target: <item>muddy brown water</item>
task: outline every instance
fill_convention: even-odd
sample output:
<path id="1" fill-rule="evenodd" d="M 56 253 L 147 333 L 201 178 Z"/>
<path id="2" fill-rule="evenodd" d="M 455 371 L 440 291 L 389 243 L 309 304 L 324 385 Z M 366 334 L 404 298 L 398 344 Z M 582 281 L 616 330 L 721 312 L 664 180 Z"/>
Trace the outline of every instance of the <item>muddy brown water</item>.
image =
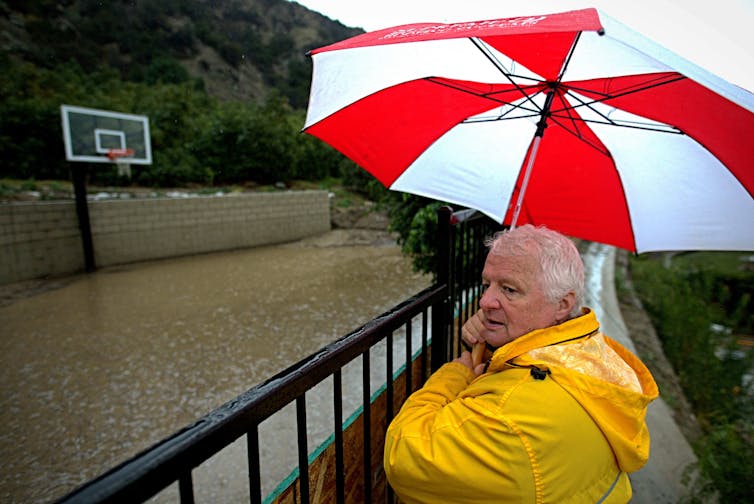
<path id="1" fill-rule="evenodd" d="M 317 242 L 303 241 L 287 245 L 161 261 L 108 269 L 82 276 L 60 288 L 21 299 L 0 308 L 0 502 L 48 502 L 137 453 L 325 345 L 356 328 L 430 284 L 430 278 L 413 272 L 410 264 L 393 242 L 364 246 L 318 246 Z M 240 470 L 234 462 L 211 462 L 196 475 L 196 481 L 217 480 L 221 488 L 228 485 L 226 472 Z M 261 432 L 277 431 L 286 420 L 271 420 Z M 275 458 L 274 447 L 262 452 L 265 459 Z M 317 404 L 308 405 L 316 423 Z M 240 452 L 245 449 L 237 443 L 227 450 Z"/>

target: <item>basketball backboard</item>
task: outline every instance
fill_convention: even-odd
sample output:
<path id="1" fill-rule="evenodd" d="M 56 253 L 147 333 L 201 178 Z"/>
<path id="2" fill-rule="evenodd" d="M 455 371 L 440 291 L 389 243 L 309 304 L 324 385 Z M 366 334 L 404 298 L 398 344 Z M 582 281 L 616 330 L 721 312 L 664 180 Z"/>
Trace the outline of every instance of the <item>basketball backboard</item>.
<path id="1" fill-rule="evenodd" d="M 149 119 L 144 116 L 66 105 L 61 105 L 61 114 L 64 140 L 67 160 L 100 163 L 126 162 L 130 164 L 138 164 L 147 165 L 152 163 L 149 127 Z"/>

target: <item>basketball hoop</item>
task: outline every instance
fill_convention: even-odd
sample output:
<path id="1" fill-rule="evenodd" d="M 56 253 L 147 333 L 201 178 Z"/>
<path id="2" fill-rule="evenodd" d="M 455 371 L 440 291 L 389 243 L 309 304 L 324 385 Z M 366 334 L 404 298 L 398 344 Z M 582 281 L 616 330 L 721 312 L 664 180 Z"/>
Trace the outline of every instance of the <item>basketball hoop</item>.
<path id="1" fill-rule="evenodd" d="M 127 160 L 133 156 L 135 152 L 134 149 L 128 148 L 120 148 L 118 149 L 109 149 L 107 153 L 108 158 L 117 165 L 118 172 L 118 176 L 124 176 L 131 178 L 130 164 Z"/>
<path id="2" fill-rule="evenodd" d="M 134 153 L 135 153 L 134 149 L 128 148 L 120 148 L 118 149 L 109 149 L 107 153 L 108 158 L 112 161 L 117 162 L 120 158 L 124 158 L 133 157 Z"/>

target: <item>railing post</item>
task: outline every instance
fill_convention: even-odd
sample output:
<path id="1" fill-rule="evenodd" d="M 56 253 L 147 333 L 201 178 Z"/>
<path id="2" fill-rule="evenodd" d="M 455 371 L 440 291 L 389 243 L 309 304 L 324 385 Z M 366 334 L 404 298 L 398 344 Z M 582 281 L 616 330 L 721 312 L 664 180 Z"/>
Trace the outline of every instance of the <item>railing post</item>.
<path id="1" fill-rule="evenodd" d="M 441 303 L 434 305 L 432 311 L 432 337 L 431 368 L 433 372 L 447 361 L 449 341 L 448 319 L 450 307 L 447 294 Z M 437 271 L 436 272 L 437 284 L 449 287 L 451 263 L 451 222 L 452 208 L 443 205 L 438 211 Z"/>

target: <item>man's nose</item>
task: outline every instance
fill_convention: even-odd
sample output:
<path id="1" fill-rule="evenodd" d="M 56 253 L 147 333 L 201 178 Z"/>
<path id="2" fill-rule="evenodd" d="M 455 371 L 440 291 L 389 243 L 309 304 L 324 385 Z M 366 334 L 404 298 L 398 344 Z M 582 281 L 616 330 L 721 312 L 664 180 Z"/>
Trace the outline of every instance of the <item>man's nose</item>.
<path id="1" fill-rule="evenodd" d="M 484 290 L 480 299 L 480 308 L 485 309 L 495 309 L 499 308 L 499 303 L 497 299 L 492 291 L 492 287 L 489 287 Z"/>

